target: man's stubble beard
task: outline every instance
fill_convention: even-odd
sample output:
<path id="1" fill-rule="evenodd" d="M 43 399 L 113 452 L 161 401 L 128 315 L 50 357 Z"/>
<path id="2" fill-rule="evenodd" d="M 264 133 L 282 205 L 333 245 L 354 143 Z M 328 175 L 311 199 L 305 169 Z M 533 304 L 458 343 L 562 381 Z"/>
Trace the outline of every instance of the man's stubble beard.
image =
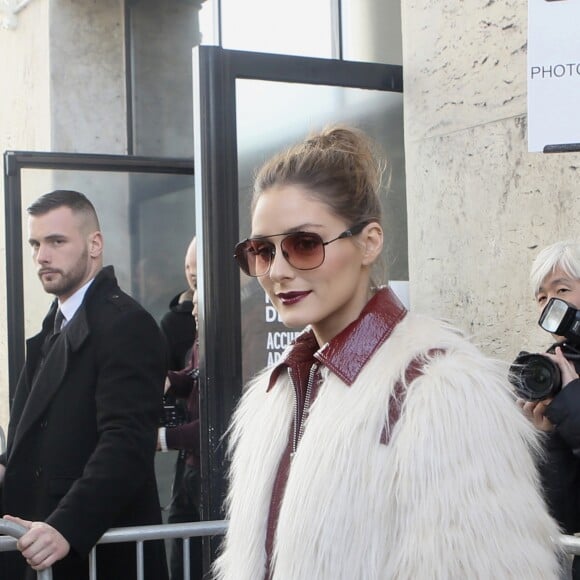
<path id="1" fill-rule="evenodd" d="M 81 286 L 87 271 L 88 257 L 88 249 L 85 248 L 74 267 L 66 274 L 60 269 L 56 270 L 56 280 L 47 281 L 41 278 L 41 282 L 45 291 L 58 297 L 65 295 L 69 295 L 73 293 Z"/>

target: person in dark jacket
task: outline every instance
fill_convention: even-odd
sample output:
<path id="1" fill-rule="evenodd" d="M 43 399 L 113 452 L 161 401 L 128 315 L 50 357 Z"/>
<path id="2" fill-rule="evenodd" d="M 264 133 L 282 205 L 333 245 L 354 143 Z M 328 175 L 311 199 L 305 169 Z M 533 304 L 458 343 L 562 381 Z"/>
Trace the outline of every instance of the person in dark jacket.
<path id="1" fill-rule="evenodd" d="M 60 190 L 43 195 L 29 207 L 29 242 L 37 272 L 45 291 L 56 296 L 39 334 L 28 340 L 26 363 L 17 385 L 9 425 L 7 451 L 1 458 L 2 508 L 6 518 L 30 528 L 17 542 L 18 551 L 6 554 L 6 579 L 36 578 L 35 572 L 52 567 L 54 580 L 81 580 L 88 577 L 88 553 L 108 528 L 162 523 L 154 470 L 155 445 L 166 367 L 163 340 L 154 319 L 118 286 L 112 267 L 102 266 L 103 240 L 94 206 L 82 193 Z M 135 544 L 129 543 L 97 546 L 97 569 L 100 579 L 136 579 Z M 162 541 L 145 543 L 145 577 L 154 580 L 167 579 L 167 565 Z"/>
<path id="2" fill-rule="evenodd" d="M 557 342 L 551 346 L 545 354 L 557 364 L 561 372 L 561 389 L 556 395 L 537 402 L 521 402 L 524 411 L 537 427 L 547 433 L 545 443 L 546 459 L 539 465 L 547 502 L 555 519 L 560 523 L 565 534 L 574 534 L 580 531 L 580 346 L 562 337 L 554 336 Z M 561 241 L 544 248 L 537 256 L 532 265 L 530 277 L 536 302 L 541 311 L 552 297 L 559 298 L 576 308 L 580 309 L 580 241 Z M 580 580 L 580 558 L 575 557 L 570 578 Z"/>
<path id="3" fill-rule="evenodd" d="M 182 370 L 189 364 L 192 346 L 196 335 L 196 325 L 192 315 L 193 305 L 192 301 L 197 276 L 196 271 L 195 238 L 192 238 L 185 255 L 185 265 L 184 270 L 188 288 L 178 294 L 171 300 L 168 312 L 161 318 L 160 325 L 164 337 L 167 343 L 169 362 L 169 370 Z"/>
<path id="4" fill-rule="evenodd" d="M 166 396 L 175 398 L 185 406 L 187 418 L 182 424 L 159 428 L 158 436 L 158 451 L 179 450 L 173 486 L 173 491 L 168 520 L 169 524 L 200 521 L 200 427 L 198 373 L 198 345 L 196 340 L 191 350 L 189 364 L 179 371 L 169 371 L 165 385 Z M 194 236 L 186 255 L 186 276 L 192 292 L 192 319 L 197 326 L 197 269 L 196 240 Z M 190 580 L 201 580 L 203 575 L 202 558 L 202 538 L 193 536 L 190 540 Z M 171 580 L 181 580 L 183 576 L 182 540 L 173 540 L 170 561 Z"/>

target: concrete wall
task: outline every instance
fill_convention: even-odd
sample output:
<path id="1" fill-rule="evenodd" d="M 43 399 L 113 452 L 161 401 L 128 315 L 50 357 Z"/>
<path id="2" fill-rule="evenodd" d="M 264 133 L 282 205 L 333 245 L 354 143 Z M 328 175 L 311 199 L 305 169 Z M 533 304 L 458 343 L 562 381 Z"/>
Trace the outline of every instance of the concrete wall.
<path id="1" fill-rule="evenodd" d="M 535 326 L 538 316 L 528 285 L 529 266 L 540 248 L 552 242 L 578 236 L 580 154 L 529 154 L 526 149 L 526 72 L 527 4 L 513 0 L 460 2 L 445 0 L 402 0 L 407 187 L 411 301 L 415 309 L 450 319 L 470 333 L 486 352 L 510 360 L 524 346 L 540 348 L 550 342 L 550 336 Z"/>
<path id="2" fill-rule="evenodd" d="M 4 55 L 2 66 L 2 91 L 0 91 L 0 148 L 2 152 L 8 149 L 21 150 L 50 150 L 50 83 L 48 41 L 48 1 L 37 0 L 18 15 L 18 28 L 14 30 L 0 30 L 0 54 Z M 6 308 L 5 251 L 5 218 L 3 209 L 0 212 L 0 300 L 0 400 L 0 426 L 6 427 L 8 420 L 8 392 Z M 3 179 L 0 183 L 1 203 L 3 208 Z"/>
<path id="3" fill-rule="evenodd" d="M 24 150 L 126 154 L 125 68 L 123 2 L 118 0 L 33 0 L 18 15 L 15 30 L 0 30 L 0 54 L 4 55 L 2 66 L 2 90 L 0 94 L 0 150 Z M 3 274 L 0 279 L 0 425 L 5 429 L 8 421 L 8 391 L 6 305 L 6 281 Z M 30 262 L 25 259 L 24 266 L 27 308 L 25 315 L 27 337 L 38 329 L 38 321 L 50 299 L 42 290 Z M 59 186 L 50 172 L 27 171 L 23 178 L 23 206 L 51 188 Z M 0 272 L 5 272 L 5 235 L 4 212 L 0 209 Z M 0 208 L 4 207 L 4 182 L 0 186 Z M 23 251 L 26 259 L 27 251 L 23 242 Z"/>
<path id="4" fill-rule="evenodd" d="M 68 152 L 123 154 L 127 153 L 124 8 L 121 0 L 50 0 L 49 29 L 50 79 L 51 102 L 50 119 L 52 130 L 51 146 L 53 151 Z"/>
<path id="5" fill-rule="evenodd" d="M 348 60 L 359 60 L 389 64 L 402 65 L 402 55 L 401 4 L 399 0 L 342 0 L 343 36 L 344 57 Z"/>

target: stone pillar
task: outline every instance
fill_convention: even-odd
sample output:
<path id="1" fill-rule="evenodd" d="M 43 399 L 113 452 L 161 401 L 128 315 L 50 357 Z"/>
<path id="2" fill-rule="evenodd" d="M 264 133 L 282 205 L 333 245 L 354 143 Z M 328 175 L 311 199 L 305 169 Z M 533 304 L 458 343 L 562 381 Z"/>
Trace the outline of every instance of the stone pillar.
<path id="1" fill-rule="evenodd" d="M 124 5 L 123 0 L 51 0 L 49 15 L 51 147 L 53 151 L 94 153 L 123 154 L 127 153 L 127 137 Z"/>
<path id="2" fill-rule="evenodd" d="M 401 14 L 401 4 L 399 0 L 342 0 L 342 6 L 343 28 L 345 59 L 402 65 Z"/>

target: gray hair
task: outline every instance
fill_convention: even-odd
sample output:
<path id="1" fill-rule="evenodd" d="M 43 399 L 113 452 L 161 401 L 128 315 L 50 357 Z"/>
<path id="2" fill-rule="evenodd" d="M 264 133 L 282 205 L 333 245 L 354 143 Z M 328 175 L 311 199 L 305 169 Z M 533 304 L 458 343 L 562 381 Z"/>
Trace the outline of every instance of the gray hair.
<path id="1" fill-rule="evenodd" d="M 567 275 L 576 280 L 580 280 L 580 241 L 574 240 L 566 240 L 557 242 L 546 247 L 537 255 L 532 265 L 530 273 L 530 281 L 534 295 L 536 297 L 545 278 L 559 268 L 563 270 Z"/>

